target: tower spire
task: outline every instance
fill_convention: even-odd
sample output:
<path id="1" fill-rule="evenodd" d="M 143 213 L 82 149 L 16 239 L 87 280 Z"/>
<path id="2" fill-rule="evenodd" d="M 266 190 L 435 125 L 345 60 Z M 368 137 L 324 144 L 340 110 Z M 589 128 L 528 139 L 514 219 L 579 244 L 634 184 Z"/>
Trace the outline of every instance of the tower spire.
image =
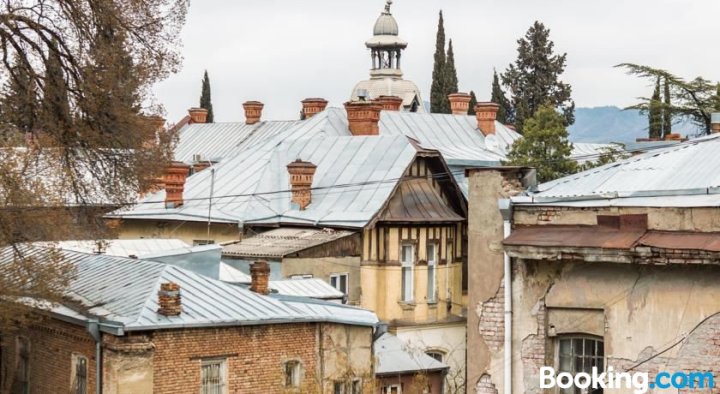
<path id="1" fill-rule="evenodd" d="M 385 8 L 385 12 L 386 14 L 390 14 L 391 12 L 391 7 L 393 3 L 393 0 L 387 0 Z"/>

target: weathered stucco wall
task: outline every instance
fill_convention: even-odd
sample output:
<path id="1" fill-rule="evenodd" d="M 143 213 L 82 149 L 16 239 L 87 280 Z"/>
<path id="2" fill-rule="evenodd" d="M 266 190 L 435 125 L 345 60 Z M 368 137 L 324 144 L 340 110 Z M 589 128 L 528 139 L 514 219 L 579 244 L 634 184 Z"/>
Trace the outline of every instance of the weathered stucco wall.
<path id="1" fill-rule="evenodd" d="M 212 224 L 209 239 L 207 223 L 197 222 L 169 221 L 133 220 L 123 220 L 118 229 L 118 238 L 123 239 L 154 238 L 175 239 L 179 239 L 191 245 L 197 240 L 212 240 L 216 243 L 239 240 L 241 236 L 241 230 L 237 224 Z"/>
<path id="2" fill-rule="evenodd" d="M 359 379 L 367 386 L 366 391 L 371 389 L 371 382 L 373 378 L 373 368 L 372 343 L 373 329 L 368 327 L 358 327 L 334 324 L 323 324 L 320 329 L 323 337 L 321 346 L 323 365 L 322 370 L 325 377 L 326 386 L 322 392 L 333 394 L 333 382 L 342 382 L 351 383 L 353 379 Z"/>
<path id="3" fill-rule="evenodd" d="M 514 318 L 513 340 L 516 351 L 513 356 L 513 388 L 515 392 L 539 393 L 538 368 L 544 365 L 552 366 L 554 349 L 553 334 L 570 333 L 598 334 L 598 315 L 604 323 L 604 339 L 607 364 L 621 370 L 654 355 L 679 341 L 678 345 L 651 361 L 641 365 L 635 370 L 654 373 L 661 369 L 670 371 L 685 370 L 708 370 L 720 373 L 720 316 L 711 317 L 720 311 L 720 266 L 661 266 L 645 267 L 615 264 L 570 263 L 519 261 L 516 266 L 513 284 Z M 494 354 L 492 366 L 502 368 L 502 360 L 499 354 Z M 552 317 L 554 313 L 567 317 Z"/>
<path id="4" fill-rule="evenodd" d="M 283 278 L 287 278 L 293 275 L 311 274 L 315 278 L 319 278 L 329 282 L 331 274 L 348 274 L 348 302 L 354 305 L 358 305 L 360 301 L 361 290 L 360 257 L 336 257 L 314 258 L 291 258 L 287 257 L 282 260 L 281 265 Z"/>

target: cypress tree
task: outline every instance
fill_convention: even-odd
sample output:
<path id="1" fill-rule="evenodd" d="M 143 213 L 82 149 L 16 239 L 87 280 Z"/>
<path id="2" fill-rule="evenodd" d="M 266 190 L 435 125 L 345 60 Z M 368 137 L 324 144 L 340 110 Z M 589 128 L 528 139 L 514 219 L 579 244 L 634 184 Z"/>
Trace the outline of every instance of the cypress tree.
<path id="1" fill-rule="evenodd" d="M 70 107 L 68 93 L 68 85 L 65 79 L 57 41 L 53 41 L 49 47 L 48 59 L 46 65 L 42 95 L 43 99 L 41 104 L 40 123 L 41 127 L 46 131 L 61 132 L 70 128 L 71 122 Z"/>
<path id="2" fill-rule="evenodd" d="M 4 94 L 0 100 L 0 107 L 2 110 L 2 122 L 10 126 L 15 131 L 26 133 L 34 131 L 37 123 L 37 92 L 35 82 L 29 73 L 28 67 L 22 66 L 20 57 L 16 55 L 13 60 L 13 66 L 10 70 L 10 74 L 4 90 Z"/>
<path id="3" fill-rule="evenodd" d="M 670 88 L 669 83 L 667 77 L 664 80 L 664 94 L 663 117 L 663 123 L 662 134 L 663 138 L 672 133 L 672 120 L 671 97 Z"/>
<path id="4" fill-rule="evenodd" d="M 468 115 L 472 115 L 472 116 L 476 115 L 475 107 L 477 103 L 476 93 L 473 91 L 470 92 L 471 99 L 469 104 Z"/>
<path id="5" fill-rule="evenodd" d="M 458 81 L 457 72 L 455 64 L 454 50 L 453 48 L 452 39 L 449 40 L 445 69 L 446 80 L 445 93 L 446 98 L 450 94 L 458 92 Z"/>
<path id="6" fill-rule="evenodd" d="M 500 85 L 499 78 L 497 73 L 494 69 L 491 96 L 491 101 L 499 105 L 499 109 L 497 115 L 497 120 L 503 124 L 508 124 L 512 123 L 512 105 L 506 97 Z"/>
<path id="7" fill-rule="evenodd" d="M 566 62 L 566 54 L 554 54 L 554 44 L 550 39 L 550 30 L 537 20 L 522 38 L 518 40 L 518 56 L 515 62 L 509 65 L 506 71 L 501 76 L 503 85 L 508 88 L 514 110 L 514 123 L 518 131 L 522 133 L 524 122 L 535 114 L 538 109 L 548 104 L 561 111 L 565 120 L 565 125 L 568 126 L 574 123 L 574 111 L 575 105 L 571 97 L 572 90 L 570 85 L 561 81 L 560 77 L 565 70 Z"/>
<path id="8" fill-rule="evenodd" d="M 206 69 L 202 83 L 202 90 L 200 100 L 200 108 L 208 109 L 207 123 L 214 123 L 214 116 L 212 103 L 211 96 L 211 90 L 209 76 Z"/>
<path id="9" fill-rule="evenodd" d="M 446 63 L 445 40 L 444 21 L 442 11 L 440 11 L 436 41 L 436 49 L 434 57 L 434 64 L 432 77 L 431 94 L 431 113 L 450 113 L 450 107 L 446 92 Z"/>
<path id="10" fill-rule="evenodd" d="M 649 125 L 648 129 L 649 133 L 649 138 L 654 139 L 659 139 L 662 137 L 663 117 L 662 111 L 661 92 L 660 94 L 661 86 L 660 78 L 658 78 L 656 84 L 654 92 L 648 106 L 648 115 Z"/>

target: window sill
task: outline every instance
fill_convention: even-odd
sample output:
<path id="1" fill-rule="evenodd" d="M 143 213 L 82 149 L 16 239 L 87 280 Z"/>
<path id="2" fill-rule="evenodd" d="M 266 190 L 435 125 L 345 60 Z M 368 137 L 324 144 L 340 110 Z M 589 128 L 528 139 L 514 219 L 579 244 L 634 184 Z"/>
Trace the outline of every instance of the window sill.
<path id="1" fill-rule="evenodd" d="M 408 301 L 400 301 L 398 302 L 401 308 L 406 311 L 409 310 L 414 310 L 416 307 L 416 303 L 415 305 L 414 301 L 406 302 Z"/>
<path id="2" fill-rule="evenodd" d="M 436 301 L 429 301 L 427 302 L 428 308 L 435 309 L 437 308 L 438 304 L 438 302 Z"/>

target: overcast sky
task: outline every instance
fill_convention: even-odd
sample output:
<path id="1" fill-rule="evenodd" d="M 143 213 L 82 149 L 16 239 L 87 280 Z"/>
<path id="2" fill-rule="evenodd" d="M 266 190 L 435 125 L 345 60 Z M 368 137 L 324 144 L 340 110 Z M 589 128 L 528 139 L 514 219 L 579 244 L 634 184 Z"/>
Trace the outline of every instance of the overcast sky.
<path id="1" fill-rule="evenodd" d="M 633 62 L 665 68 L 685 77 L 701 76 L 720 81 L 720 53 L 717 49 L 720 0 L 395 0 L 392 11 L 399 24 L 400 36 L 410 43 L 402 58 L 405 77 L 417 83 L 425 101 L 429 95 L 438 11 L 443 9 L 447 37 L 453 39 L 461 91 L 475 90 L 480 100 L 489 98 L 493 66 L 501 71 L 516 58 L 516 42 L 536 19 L 550 28 L 556 51 L 568 53 L 567 68 L 563 78 L 572 85 L 577 106 L 630 105 L 637 96 L 650 94 L 646 83 L 612 67 L 620 62 Z M 370 58 L 364 43 L 372 34 L 372 28 L 386 0 L 194 0 L 191 4 L 183 36 L 183 70 L 156 86 L 156 99 L 166 107 L 169 122 L 179 121 L 189 107 L 198 105 L 202 73 L 206 68 L 210 74 L 216 121 L 239 121 L 244 119 L 241 104 L 247 100 L 259 100 L 265 103 L 264 119 L 294 119 L 298 116 L 301 99 L 308 97 L 325 97 L 336 107 L 348 100 L 355 82 L 368 78 Z"/>

